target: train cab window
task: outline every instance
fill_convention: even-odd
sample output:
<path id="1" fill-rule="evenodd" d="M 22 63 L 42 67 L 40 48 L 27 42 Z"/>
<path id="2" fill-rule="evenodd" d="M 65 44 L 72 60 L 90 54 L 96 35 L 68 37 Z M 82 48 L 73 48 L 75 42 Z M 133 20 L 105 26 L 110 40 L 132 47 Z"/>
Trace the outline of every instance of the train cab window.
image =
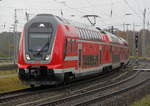
<path id="1" fill-rule="evenodd" d="M 28 32 L 28 47 L 30 52 L 37 52 L 41 51 L 42 52 L 46 52 L 48 51 L 50 47 L 49 44 L 50 46 L 53 31 L 53 27 L 52 27 L 51 23 L 41 22 L 37 23 L 34 23 L 29 27 Z"/>

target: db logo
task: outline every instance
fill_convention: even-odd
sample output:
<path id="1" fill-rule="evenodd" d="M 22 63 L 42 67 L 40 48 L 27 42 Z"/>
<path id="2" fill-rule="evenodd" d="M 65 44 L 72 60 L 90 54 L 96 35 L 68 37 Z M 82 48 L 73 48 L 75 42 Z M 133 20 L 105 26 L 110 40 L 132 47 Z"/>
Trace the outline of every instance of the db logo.
<path id="1" fill-rule="evenodd" d="M 40 64 L 40 61 L 35 61 L 35 64 Z"/>

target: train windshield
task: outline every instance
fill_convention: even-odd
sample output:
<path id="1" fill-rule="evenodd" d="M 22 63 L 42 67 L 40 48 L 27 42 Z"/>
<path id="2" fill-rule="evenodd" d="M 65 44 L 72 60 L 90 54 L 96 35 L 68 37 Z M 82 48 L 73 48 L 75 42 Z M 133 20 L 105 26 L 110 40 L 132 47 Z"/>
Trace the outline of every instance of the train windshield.
<path id="1" fill-rule="evenodd" d="M 48 33 L 30 33 L 29 36 L 29 50 L 32 52 L 44 52 L 48 51 L 49 47 L 50 38 L 49 40 L 50 36 L 50 34 Z"/>
<path id="2" fill-rule="evenodd" d="M 28 34 L 28 41 L 29 51 L 34 52 L 47 52 L 49 50 L 50 40 L 52 39 L 50 39 L 52 35 L 52 25 L 49 23 L 44 22 L 40 22 L 38 23 L 34 23 L 30 26 Z"/>

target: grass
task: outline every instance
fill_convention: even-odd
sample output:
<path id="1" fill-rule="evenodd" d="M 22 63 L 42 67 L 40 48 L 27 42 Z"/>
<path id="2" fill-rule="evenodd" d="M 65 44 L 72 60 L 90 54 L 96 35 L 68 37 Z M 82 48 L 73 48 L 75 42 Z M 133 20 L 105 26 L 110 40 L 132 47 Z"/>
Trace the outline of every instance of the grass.
<path id="1" fill-rule="evenodd" d="M 22 83 L 18 78 L 17 74 L 16 76 L 13 76 L 5 78 L 0 78 L 0 93 L 8 92 L 11 91 L 15 91 L 16 90 L 28 88 L 29 87 L 23 84 Z"/>
<path id="2" fill-rule="evenodd" d="M 13 74 L 17 74 L 16 70 L 0 70 L 0 76 L 3 75 Z"/>
<path id="3" fill-rule="evenodd" d="M 150 60 L 150 57 L 137 57 L 137 58 L 141 60 Z M 134 56 L 130 56 L 129 58 L 131 59 L 135 59 L 136 57 Z"/>
<path id="4" fill-rule="evenodd" d="M 22 89 L 28 88 L 29 86 L 24 85 L 19 79 L 16 71 L 14 70 L 8 70 L 10 71 L 6 70 L 7 71 L 3 70 L 5 71 L 0 71 L 0 76 L 4 76 L 3 75 L 7 77 L 0 77 L 0 93 L 8 92 Z M 13 74 L 12 76 L 10 75 Z"/>
<path id="5" fill-rule="evenodd" d="M 144 98 L 135 102 L 129 106 L 150 106 L 150 95 L 149 95 Z"/>

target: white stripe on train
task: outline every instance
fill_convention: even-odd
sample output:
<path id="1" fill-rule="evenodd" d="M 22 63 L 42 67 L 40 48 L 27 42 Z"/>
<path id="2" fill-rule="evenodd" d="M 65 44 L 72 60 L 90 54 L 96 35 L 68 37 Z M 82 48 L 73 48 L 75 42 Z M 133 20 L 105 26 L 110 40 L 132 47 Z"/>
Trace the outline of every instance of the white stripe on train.
<path id="1" fill-rule="evenodd" d="M 66 56 L 65 59 L 65 61 L 68 61 L 79 60 L 79 57 L 77 56 Z"/>

